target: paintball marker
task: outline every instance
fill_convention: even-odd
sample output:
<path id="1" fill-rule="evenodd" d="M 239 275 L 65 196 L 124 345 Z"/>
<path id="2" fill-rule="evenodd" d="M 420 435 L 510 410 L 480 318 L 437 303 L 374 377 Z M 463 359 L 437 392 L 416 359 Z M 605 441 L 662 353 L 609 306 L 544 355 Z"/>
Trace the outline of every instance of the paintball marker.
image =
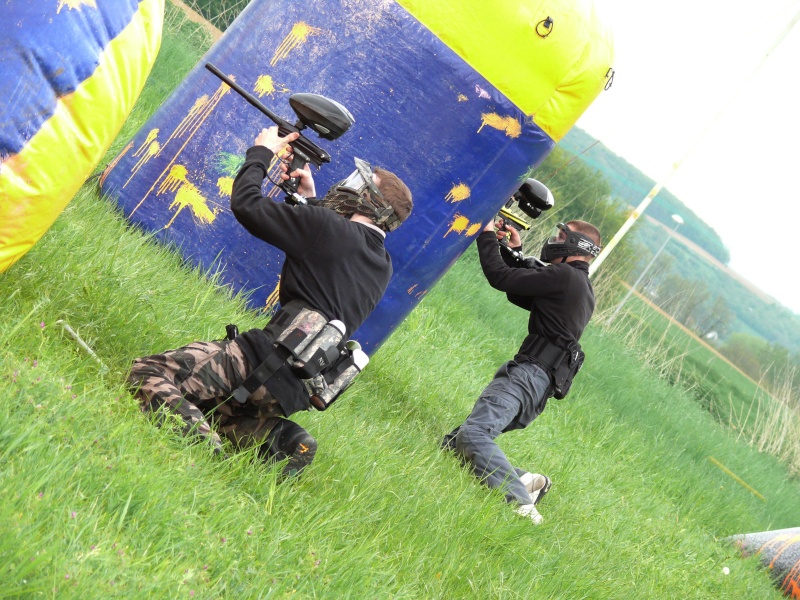
<path id="1" fill-rule="evenodd" d="M 503 221 L 500 230 L 506 230 L 506 223 L 511 224 L 520 229 L 526 230 L 530 229 L 530 225 L 525 218 L 516 214 L 510 210 L 516 202 L 519 209 L 531 219 L 536 219 L 545 211 L 553 207 L 554 203 L 553 196 L 549 188 L 537 180 L 529 177 L 498 212 L 498 218 Z M 528 268 L 546 264 L 534 257 L 526 257 L 520 251 L 509 248 L 507 242 L 505 239 L 501 243 L 501 248 L 519 262 L 522 266 Z"/>
<path id="2" fill-rule="evenodd" d="M 284 137 L 293 132 L 299 133 L 300 137 L 291 143 L 293 157 L 288 169 L 289 173 L 302 168 L 310 162 L 318 168 L 323 164 L 331 161 L 330 155 L 300 132 L 307 127 L 316 131 L 319 136 L 328 140 L 335 140 L 345 133 L 354 122 L 354 118 L 348 110 L 339 103 L 322 95 L 307 93 L 292 94 L 289 98 L 289 103 L 299 120 L 294 125 L 278 116 L 211 63 L 205 63 L 206 68 L 276 124 L 280 136 Z M 297 193 L 298 178 L 291 178 L 276 184 L 287 194 L 286 201 L 292 204 L 307 204 L 307 200 Z"/>

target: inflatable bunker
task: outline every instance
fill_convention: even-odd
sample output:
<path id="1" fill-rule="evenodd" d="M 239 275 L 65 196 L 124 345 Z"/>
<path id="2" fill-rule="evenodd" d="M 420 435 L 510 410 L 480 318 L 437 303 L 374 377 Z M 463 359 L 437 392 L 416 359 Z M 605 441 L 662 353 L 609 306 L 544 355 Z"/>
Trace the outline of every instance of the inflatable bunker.
<path id="1" fill-rule="evenodd" d="M 788 596 L 800 600 L 800 527 L 736 535 L 725 539 L 736 544 L 744 555 L 758 555 L 762 564 L 769 572 L 776 586 Z"/>
<path id="2" fill-rule="evenodd" d="M 6 0 L 0 21 L 0 199 L 0 272 L 4 271 L 25 254 L 43 235 L 95 169 L 127 118 L 147 78 L 160 47 L 165 0 Z"/>
<path id="3" fill-rule="evenodd" d="M 116 199 L 130 220 L 178 248 L 187 259 L 203 267 L 223 266 L 223 280 L 237 290 L 247 290 L 252 307 L 269 311 L 275 307 L 282 254 L 251 237 L 236 221 L 228 208 L 232 181 L 257 133 L 273 124 L 203 66 L 209 61 L 282 118 L 295 122 L 288 95 L 302 91 L 324 95 L 345 105 L 356 122 L 340 139 L 326 142 L 307 129 L 305 134 L 333 157 L 314 175 L 319 194 L 354 170 L 354 155 L 395 172 L 411 187 L 416 205 L 410 219 L 386 238 L 395 273 L 383 301 L 354 336 L 368 352 L 378 347 L 471 243 L 472 239 L 559 141 L 609 81 L 613 57 L 611 39 L 589 0 L 567 0 L 555 4 L 538 0 L 438 0 L 311 0 L 304 2 L 253 0 L 103 175 L 103 191 Z M 267 180 L 263 192 L 279 202 L 284 194 Z"/>

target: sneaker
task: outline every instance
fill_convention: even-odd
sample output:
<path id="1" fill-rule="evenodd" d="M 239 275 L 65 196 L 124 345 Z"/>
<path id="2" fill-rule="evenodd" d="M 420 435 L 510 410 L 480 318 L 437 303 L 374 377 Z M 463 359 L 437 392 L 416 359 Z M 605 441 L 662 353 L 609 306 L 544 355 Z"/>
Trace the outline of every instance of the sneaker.
<path id="1" fill-rule="evenodd" d="M 543 522 L 543 518 L 541 514 L 536 509 L 534 504 L 526 504 L 518 507 L 515 512 L 521 516 L 531 519 L 534 524 L 537 525 L 541 524 Z"/>
<path id="2" fill-rule="evenodd" d="M 548 492 L 552 484 L 551 480 L 547 477 L 543 475 L 526 472 L 524 475 L 520 476 L 520 480 L 523 484 L 533 500 L 534 505 L 538 504 Z"/>
<path id="3" fill-rule="evenodd" d="M 317 448 L 317 442 L 307 431 L 297 424 L 287 419 L 280 419 L 271 431 L 261 449 L 265 460 L 278 462 L 289 459 L 283 468 L 283 477 L 289 477 L 298 475 L 313 461 Z"/>

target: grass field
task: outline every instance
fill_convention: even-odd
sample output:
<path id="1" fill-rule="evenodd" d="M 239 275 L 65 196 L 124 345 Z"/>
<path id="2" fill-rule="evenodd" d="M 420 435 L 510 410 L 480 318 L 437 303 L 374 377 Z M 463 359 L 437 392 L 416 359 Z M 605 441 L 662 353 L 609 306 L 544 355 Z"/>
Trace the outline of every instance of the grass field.
<path id="1" fill-rule="evenodd" d="M 725 391 L 712 387 L 701 396 L 664 378 L 615 331 L 591 325 L 583 339 L 588 359 L 569 399 L 553 402 L 531 428 L 502 436 L 501 446 L 516 464 L 549 474 L 555 486 L 540 506 L 546 522 L 538 527 L 512 513 L 498 493 L 487 493 L 453 457 L 437 449 L 440 437 L 463 419 L 496 367 L 516 350 L 525 328 L 526 314 L 508 303 L 484 281 L 472 246 L 374 356 L 355 386 L 330 411 L 297 416 L 321 443 L 318 458 L 300 481 L 277 484 L 276 472 L 243 453 L 224 460 L 147 420 L 121 385 L 132 358 L 200 339 L 222 338 L 226 322 L 255 327 L 263 321 L 206 274 L 187 268 L 179 257 L 131 227 L 88 184 L 34 249 L 0 278 L 0 436 L 0 598 L 693 598 L 782 598 L 755 559 L 742 559 L 724 538 L 731 534 L 800 526 L 800 484 L 783 463 L 736 440 L 737 433 L 719 424 L 707 407 L 725 402 Z M 115 147 L 121 146 L 196 61 L 199 43 L 171 17 L 159 60 L 141 100 Z M 92 358 L 63 330 L 59 319 L 74 328 L 97 354 Z M 749 487 L 728 476 L 721 464 Z"/>
<path id="2" fill-rule="evenodd" d="M 737 433 L 738 438 L 746 441 L 760 450 L 768 451 L 788 465 L 793 474 L 800 474 L 800 409 L 789 385 L 771 394 L 692 333 L 636 294 L 619 318 L 610 327 L 613 334 L 625 340 L 626 345 L 635 351 L 644 364 L 672 384 L 680 386 L 719 421 Z M 596 317 L 599 322 L 603 322 L 605 315 L 602 310 Z"/>

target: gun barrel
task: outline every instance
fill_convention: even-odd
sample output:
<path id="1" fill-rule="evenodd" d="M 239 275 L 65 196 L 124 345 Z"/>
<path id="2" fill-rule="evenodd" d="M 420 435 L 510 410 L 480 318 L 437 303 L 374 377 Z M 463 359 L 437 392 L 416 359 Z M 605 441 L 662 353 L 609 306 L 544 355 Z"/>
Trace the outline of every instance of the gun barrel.
<path id="1" fill-rule="evenodd" d="M 296 127 L 292 126 L 289 122 L 283 119 L 274 113 L 251 94 L 245 90 L 222 72 L 216 66 L 211 63 L 206 63 L 205 68 L 210 71 L 240 95 L 249 103 L 273 121 L 273 122 L 289 131 L 298 131 Z"/>
<path id="2" fill-rule="evenodd" d="M 227 76 L 218 68 L 211 63 L 206 63 L 205 68 L 211 72 L 235 91 L 250 104 L 279 126 L 279 135 L 285 136 L 293 132 L 300 133 L 300 129 L 274 113 L 251 94 Z M 291 144 L 295 151 L 301 151 L 306 159 L 317 167 L 324 163 L 330 162 L 331 158 L 329 154 L 302 134 Z"/>

